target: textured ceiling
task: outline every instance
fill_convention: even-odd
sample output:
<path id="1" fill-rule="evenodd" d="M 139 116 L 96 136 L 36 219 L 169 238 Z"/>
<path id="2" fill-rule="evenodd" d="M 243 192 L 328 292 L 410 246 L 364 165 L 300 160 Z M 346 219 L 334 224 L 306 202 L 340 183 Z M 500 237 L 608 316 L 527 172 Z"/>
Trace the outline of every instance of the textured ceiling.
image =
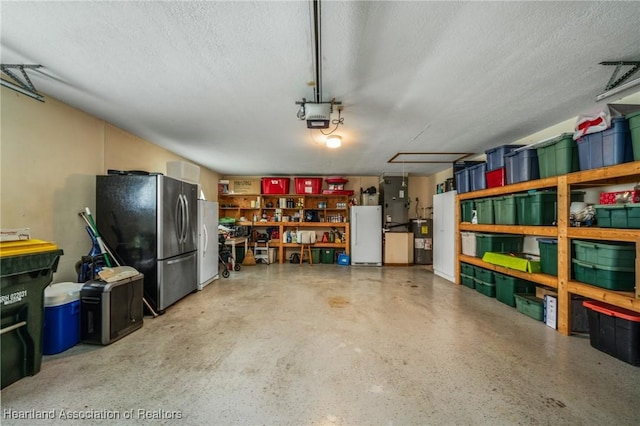
<path id="1" fill-rule="evenodd" d="M 597 63 L 606 60 L 640 60 L 640 8 L 633 2 L 322 2 L 322 99 L 343 101 L 342 149 L 330 150 L 321 143 L 324 137 L 297 119 L 295 101 L 315 97 L 308 83 L 314 80 L 310 1 L 268 2 L 13 2 L 1 1 L 1 63 L 43 64 L 42 69 L 28 73 L 39 91 L 81 109 L 222 174 L 247 175 L 293 174 L 298 175 L 376 175 L 401 171 L 424 176 L 446 168 L 446 164 L 387 164 L 397 152 L 483 152 L 567 119 L 593 107 L 613 71 Z"/>

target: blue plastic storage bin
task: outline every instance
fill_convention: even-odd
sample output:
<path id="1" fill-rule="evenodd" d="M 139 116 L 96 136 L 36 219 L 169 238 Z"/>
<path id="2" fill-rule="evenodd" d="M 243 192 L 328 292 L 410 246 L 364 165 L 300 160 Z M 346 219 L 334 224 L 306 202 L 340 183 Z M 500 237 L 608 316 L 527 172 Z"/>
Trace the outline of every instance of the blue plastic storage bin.
<path id="1" fill-rule="evenodd" d="M 470 169 L 466 168 L 455 173 L 455 177 L 456 189 L 457 193 L 460 194 L 465 193 L 470 191 L 470 181 L 469 170 Z"/>
<path id="2" fill-rule="evenodd" d="M 56 354 L 64 351 L 74 346 L 80 342 L 80 291 L 83 284 L 73 283 L 61 283 L 48 286 L 45 290 L 43 330 L 43 354 L 48 355 Z"/>
<path id="3" fill-rule="evenodd" d="M 469 175 L 470 191 L 475 191 L 479 190 L 486 189 L 486 181 L 485 176 L 487 165 L 487 163 L 483 163 L 476 165 L 469 168 Z"/>
<path id="4" fill-rule="evenodd" d="M 628 121 L 623 117 L 614 117 L 611 122 L 612 126 L 608 129 L 600 132 L 585 135 L 577 141 L 579 157 L 580 170 L 586 170 L 615 165 L 628 162 L 633 161 L 633 149 L 630 134 Z"/>
<path id="5" fill-rule="evenodd" d="M 504 155 L 511 152 L 515 149 L 520 147 L 523 145 L 504 145 L 485 151 L 487 158 L 487 167 L 486 171 L 492 171 L 500 168 L 505 167 Z"/>
<path id="6" fill-rule="evenodd" d="M 506 185 L 522 182 L 538 179 L 540 178 L 537 150 L 535 149 L 524 149 L 526 150 L 513 151 L 504 155 L 504 159 L 506 171 Z"/>

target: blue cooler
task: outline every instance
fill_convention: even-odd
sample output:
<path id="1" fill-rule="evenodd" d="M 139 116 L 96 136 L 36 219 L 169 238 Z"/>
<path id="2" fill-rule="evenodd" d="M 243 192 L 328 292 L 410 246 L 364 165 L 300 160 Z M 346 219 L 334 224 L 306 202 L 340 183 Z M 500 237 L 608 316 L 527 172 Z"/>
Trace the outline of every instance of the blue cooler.
<path id="1" fill-rule="evenodd" d="M 80 291 L 83 285 L 82 283 L 76 283 L 66 282 L 51 285 L 45 288 L 44 295 L 43 347 L 43 354 L 48 355 L 56 354 L 64 351 L 74 346 L 80 342 Z"/>

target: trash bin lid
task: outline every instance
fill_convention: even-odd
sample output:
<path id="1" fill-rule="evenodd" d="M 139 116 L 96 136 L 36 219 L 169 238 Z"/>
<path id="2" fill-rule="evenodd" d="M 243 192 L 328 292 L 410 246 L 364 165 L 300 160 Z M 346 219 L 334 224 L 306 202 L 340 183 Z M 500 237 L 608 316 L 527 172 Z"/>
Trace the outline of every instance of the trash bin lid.
<path id="1" fill-rule="evenodd" d="M 5 257 L 30 254 L 34 254 L 56 250 L 59 248 L 56 244 L 41 240 L 33 239 L 28 240 L 10 241 L 0 242 L 0 257 Z"/>
<path id="2" fill-rule="evenodd" d="M 72 302 L 80 299 L 80 292 L 83 286 L 83 283 L 64 282 L 62 283 L 58 283 L 52 284 L 45 288 L 44 295 L 44 307 L 50 307 L 57 306 Z"/>

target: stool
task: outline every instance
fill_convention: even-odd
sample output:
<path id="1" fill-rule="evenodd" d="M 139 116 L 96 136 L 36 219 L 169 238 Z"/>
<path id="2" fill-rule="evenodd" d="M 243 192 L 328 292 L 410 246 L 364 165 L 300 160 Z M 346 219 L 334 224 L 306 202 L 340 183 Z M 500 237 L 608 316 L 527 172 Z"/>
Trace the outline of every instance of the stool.
<path id="1" fill-rule="evenodd" d="M 300 264 L 302 264 L 304 259 L 305 247 L 307 250 L 308 258 L 310 266 L 311 265 L 313 265 L 313 262 L 311 248 L 312 244 L 300 244 Z"/>
<path id="2" fill-rule="evenodd" d="M 254 257 L 256 261 L 264 261 L 268 266 L 269 262 L 269 241 L 261 243 L 257 242 L 254 245 Z"/>

